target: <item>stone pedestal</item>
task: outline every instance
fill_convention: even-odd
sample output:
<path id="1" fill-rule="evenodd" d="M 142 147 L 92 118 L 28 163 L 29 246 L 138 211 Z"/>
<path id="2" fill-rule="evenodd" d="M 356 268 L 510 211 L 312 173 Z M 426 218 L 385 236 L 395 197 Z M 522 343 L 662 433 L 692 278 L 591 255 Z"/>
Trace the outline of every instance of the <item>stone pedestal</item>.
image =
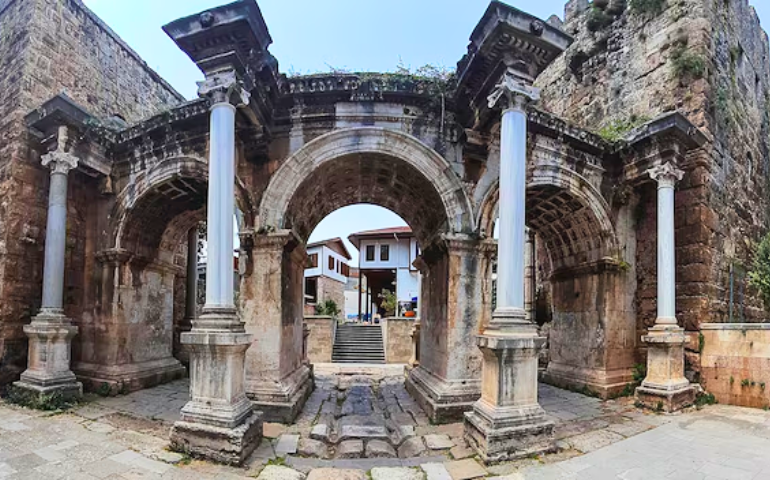
<path id="1" fill-rule="evenodd" d="M 554 450 L 553 423 L 547 419 L 546 414 L 538 402 L 537 394 L 538 353 L 546 338 L 538 337 L 535 325 L 522 325 L 519 329 L 500 332 L 488 330 L 478 338 L 478 345 L 483 354 L 482 398 L 474 404 L 473 411 L 465 414 L 465 437 L 485 463 L 495 463 L 543 453 Z M 525 312 L 521 311 L 522 319 Z"/>
<path id="2" fill-rule="evenodd" d="M 197 322 L 193 331 L 182 334 L 182 341 L 190 351 L 191 400 L 181 410 L 181 420 L 175 423 L 171 431 L 171 448 L 195 457 L 200 457 L 227 464 L 240 465 L 260 443 L 262 434 L 262 423 L 261 414 L 253 411 L 252 402 L 245 396 L 244 379 L 244 365 L 245 353 L 251 343 L 251 336 L 231 328 L 215 328 L 223 319 L 232 318 L 231 326 L 238 321 L 234 313 L 210 313 L 201 316 L 201 324 L 209 327 L 202 330 Z"/>
<path id="3" fill-rule="evenodd" d="M 657 411 L 669 413 L 680 410 L 695 403 L 696 390 L 684 376 L 684 349 L 685 337 L 683 328 L 675 326 L 659 325 L 650 329 L 649 334 L 641 338 L 648 346 L 647 375 L 641 386 L 636 389 L 636 400 L 647 408 Z"/>
<path id="4" fill-rule="evenodd" d="M 56 394 L 67 400 L 80 398 L 82 394 L 82 384 L 78 382 L 74 374 L 70 369 L 71 339 L 78 333 L 78 328 L 72 325 L 69 319 L 60 314 L 41 312 L 30 324 L 24 326 L 24 331 L 29 339 L 29 348 L 28 369 L 22 373 L 20 381 L 15 383 L 15 387 L 25 390 L 36 395 L 49 395 Z"/>

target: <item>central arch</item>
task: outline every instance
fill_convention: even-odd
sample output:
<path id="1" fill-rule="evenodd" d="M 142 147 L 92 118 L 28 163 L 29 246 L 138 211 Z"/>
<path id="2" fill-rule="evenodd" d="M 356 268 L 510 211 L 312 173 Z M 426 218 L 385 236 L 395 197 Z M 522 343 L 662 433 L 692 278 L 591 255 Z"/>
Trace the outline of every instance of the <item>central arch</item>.
<path id="1" fill-rule="evenodd" d="M 336 209 L 355 203 L 379 204 L 395 212 L 411 225 L 422 245 L 429 245 L 440 232 L 469 233 L 475 230 L 471 206 L 459 178 L 445 159 L 418 139 L 403 132 L 375 127 L 359 127 L 334 131 L 313 140 L 289 157 L 272 178 L 260 205 L 260 226 L 264 228 L 293 229 L 301 238 L 306 239 L 320 220 Z M 425 206 L 424 210 L 415 210 L 414 205 Z M 404 195 L 393 195 L 398 190 Z"/>
<path id="2" fill-rule="evenodd" d="M 412 229 L 422 249 L 423 299 L 421 310 L 421 368 L 426 389 L 424 405 L 431 414 L 437 402 L 453 406 L 452 414 L 461 413 L 459 395 L 467 406 L 479 395 L 480 357 L 474 338 L 480 329 L 481 302 L 468 297 L 482 297 L 477 279 L 484 262 L 468 258 L 480 255 L 481 248 L 474 248 L 476 226 L 471 205 L 459 177 L 445 158 L 413 136 L 400 131 L 374 127 L 359 127 L 332 131 L 313 140 L 291 155 L 273 175 L 260 203 L 258 226 L 250 256 L 253 267 L 244 277 L 241 290 L 241 304 L 248 331 L 255 333 L 255 346 L 247 351 L 247 391 L 269 420 L 291 421 L 308 388 L 302 385 L 311 381 L 302 360 L 302 281 L 306 256 L 304 247 L 311 233 L 322 219 L 341 207 L 364 203 L 382 206 L 399 215 Z M 462 391 L 454 396 L 454 389 Z"/>

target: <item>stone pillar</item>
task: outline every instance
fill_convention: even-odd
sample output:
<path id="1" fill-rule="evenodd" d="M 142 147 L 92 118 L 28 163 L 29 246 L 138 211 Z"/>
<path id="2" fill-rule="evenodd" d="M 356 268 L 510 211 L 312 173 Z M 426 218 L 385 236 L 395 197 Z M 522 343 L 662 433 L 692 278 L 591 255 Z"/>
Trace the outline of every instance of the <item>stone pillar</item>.
<path id="1" fill-rule="evenodd" d="M 412 357 L 409 361 L 409 365 L 413 368 L 418 367 L 420 362 L 420 321 L 416 320 L 413 325 L 411 334 L 412 344 Z"/>
<path id="2" fill-rule="evenodd" d="M 68 172 L 78 166 L 78 158 L 65 151 L 68 138 L 67 126 L 59 127 L 57 150 L 42 156 L 42 165 L 51 169 L 45 249 L 42 301 L 41 309 L 30 324 L 24 326 L 24 332 L 29 337 L 28 369 L 21 374 L 20 381 L 15 383 L 15 387 L 29 392 L 34 395 L 60 395 L 65 399 L 74 399 L 82 397 L 82 384 L 78 382 L 70 368 L 71 352 L 71 340 L 79 331 L 63 313 L 63 295 L 67 225 L 67 204 Z"/>
<path id="3" fill-rule="evenodd" d="M 527 229 L 526 237 L 525 260 L 525 307 L 526 318 L 528 321 L 535 322 L 535 309 L 536 283 L 536 266 L 535 234 L 533 230 Z"/>
<path id="4" fill-rule="evenodd" d="M 192 324 L 197 315 L 198 277 L 198 251 L 199 231 L 197 225 L 188 231 L 187 246 L 186 289 L 185 290 L 185 314 L 179 326 L 176 341 L 182 333 L 189 332 L 192 328 Z M 178 359 L 187 366 L 189 363 L 189 352 L 185 346 L 181 345 L 177 354 Z"/>
<path id="5" fill-rule="evenodd" d="M 636 399 L 647 407 L 658 411 L 673 412 L 692 404 L 695 399 L 695 390 L 684 376 L 684 346 L 685 340 L 684 329 L 678 326 L 676 315 L 675 269 L 674 188 L 676 182 L 682 179 L 684 173 L 671 163 L 667 163 L 652 168 L 648 172 L 651 177 L 658 182 L 658 255 L 657 260 L 658 316 L 654 325 L 642 339 L 648 346 L 647 375 L 641 386 L 636 389 Z"/>
<path id="6" fill-rule="evenodd" d="M 546 339 L 539 337 L 537 326 L 526 318 L 524 298 L 525 216 L 526 184 L 527 122 L 526 105 L 539 98 L 539 91 L 509 69 L 495 91 L 489 98 L 490 108 L 496 107 L 499 102 L 504 101 L 501 132 L 500 186 L 497 297 L 497 307 L 487 328 L 477 339 L 483 356 L 481 397 L 465 417 L 466 438 L 484 461 L 491 463 L 538 454 L 553 449 L 553 425 L 538 402 L 538 352 Z"/>
<path id="7" fill-rule="evenodd" d="M 251 343 L 251 335 L 245 333 L 244 323 L 239 318 L 234 304 L 232 238 L 233 233 L 235 165 L 235 105 L 249 104 L 249 95 L 242 87 L 234 72 L 222 72 L 210 76 L 200 84 L 199 95 L 209 98 L 211 102 L 210 145 L 207 232 L 208 253 L 206 303 L 201 317 L 194 320 L 192 330 L 182 334 L 182 342 L 188 349 L 190 356 L 191 400 L 181 410 L 181 420 L 175 423 L 171 431 L 171 445 L 173 449 L 227 464 L 241 464 L 260 443 L 262 432 L 261 414 L 253 411 L 253 407 L 245 393 L 245 354 Z"/>

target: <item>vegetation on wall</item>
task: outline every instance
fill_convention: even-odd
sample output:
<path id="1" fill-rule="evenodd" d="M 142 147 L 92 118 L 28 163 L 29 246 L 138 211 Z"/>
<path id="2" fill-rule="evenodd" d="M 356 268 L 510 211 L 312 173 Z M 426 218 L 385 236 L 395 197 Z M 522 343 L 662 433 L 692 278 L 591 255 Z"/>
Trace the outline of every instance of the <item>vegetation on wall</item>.
<path id="1" fill-rule="evenodd" d="M 767 234 L 759 244 L 755 256 L 752 271 L 749 272 L 750 283 L 759 290 L 762 299 L 765 306 L 766 310 L 770 310 L 770 234 Z"/>
<path id="2" fill-rule="evenodd" d="M 600 137 L 609 142 L 614 143 L 621 140 L 630 132 L 634 129 L 642 125 L 650 120 L 650 118 L 646 116 L 641 116 L 631 115 L 630 117 L 623 119 L 618 119 L 612 120 L 604 125 L 597 133 Z"/>
<path id="3" fill-rule="evenodd" d="M 649 15 L 658 16 L 665 8 L 666 0 L 630 0 L 630 8 L 631 12 L 640 15 Z"/>
<path id="4" fill-rule="evenodd" d="M 397 304 L 398 304 L 396 294 L 387 289 L 383 289 L 379 297 L 383 299 L 381 305 L 385 310 L 385 317 L 393 316 L 396 314 Z"/>
<path id="5" fill-rule="evenodd" d="M 703 57 L 689 49 L 686 41 L 680 41 L 673 47 L 671 59 L 675 75 L 681 79 L 689 79 L 693 80 L 703 78 L 706 70 L 706 64 Z"/>
<path id="6" fill-rule="evenodd" d="M 612 23 L 613 17 L 609 15 L 595 5 L 590 10 L 587 23 L 587 27 L 589 31 L 597 31 L 602 29 Z"/>

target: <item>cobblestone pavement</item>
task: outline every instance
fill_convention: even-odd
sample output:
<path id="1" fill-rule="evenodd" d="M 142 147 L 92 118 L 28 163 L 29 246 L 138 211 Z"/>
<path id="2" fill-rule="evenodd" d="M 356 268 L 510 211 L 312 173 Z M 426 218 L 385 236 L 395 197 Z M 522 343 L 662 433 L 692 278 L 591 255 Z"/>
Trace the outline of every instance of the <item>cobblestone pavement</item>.
<path id="1" fill-rule="evenodd" d="M 384 479 L 461 480 L 486 477 L 502 479 L 630 479 L 686 478 L 710 480 L 770 478 L 770 413 L 756 410 L 719 406 L 675 416 L 663 416 L 640 413 L 625 401 L 606 402 L 542 385 L 540 401 L 556 422 L 559 453 L 486 468 L 476 462 L 461 437 L 461 424 L 432 426 L 404 393 L 402 380 L 391 378 L 323 376 L 296 425 L 265 424 L 266 439 L 243 468 L 224 467 L 191 460 L 166 451 L 168 428 L 186 398 L 187 382 L 179 382 L 117 398 L 98 399 L 70 413 L 51 415 L 0 404 L 0 479 L 34 479 L 237 478 L 254 477 L 264 480 Z M 320 425 L 327 425 L 326 437 L 322 436 Z"/>

